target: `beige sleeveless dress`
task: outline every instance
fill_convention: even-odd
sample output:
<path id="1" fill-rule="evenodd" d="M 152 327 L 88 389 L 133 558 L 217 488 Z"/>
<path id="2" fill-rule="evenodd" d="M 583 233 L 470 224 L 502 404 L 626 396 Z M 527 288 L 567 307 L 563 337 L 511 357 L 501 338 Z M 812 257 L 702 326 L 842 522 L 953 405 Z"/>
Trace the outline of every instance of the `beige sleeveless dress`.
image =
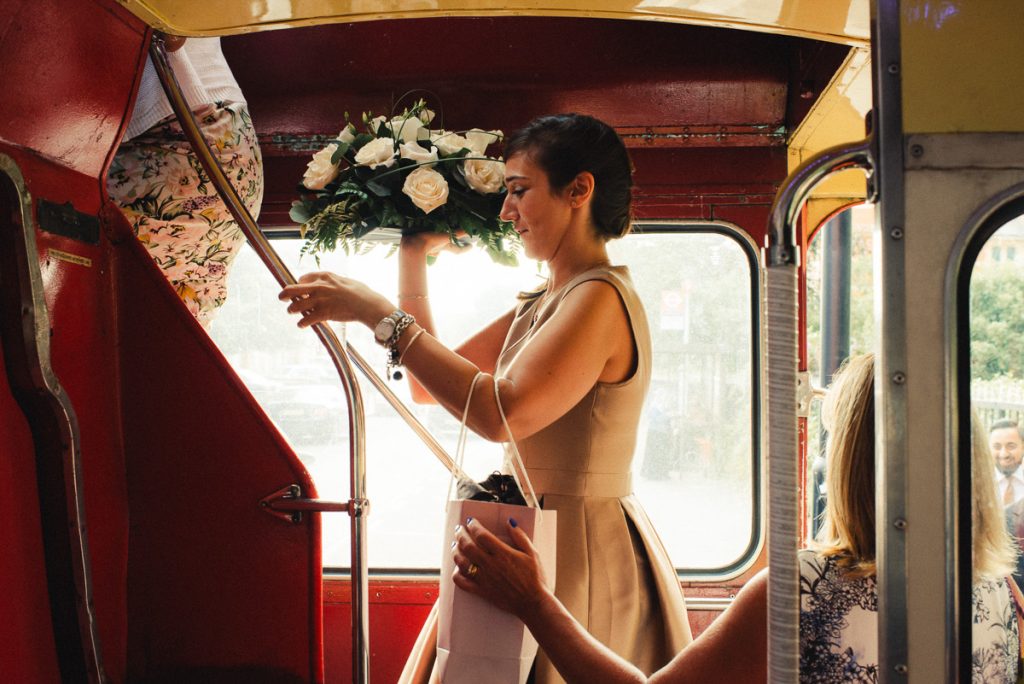
<path id="1" fill-rule="evenodd" d="M 601 642 L 648 674 L 666 665 L 692 638 L 676 572 L 648 517 L 632 493 L 631 468 L 640 414 L 651 376 L 651 344 L 646 315 L 625 267 L 603 267 L 582 273 L 548 296 L 525 301 L 517 312 L 498 362 L 496 375 L 503 375 L 535 332 L 552 316 L 567 293 L 581 283 L 597 279 L 613 284 L 626 306 L 638 352 L 638 365 L 632 377 L 617 384 L 598 383 L 574 408 L 543 430 L 516 442 L 544 509 L 558 509 L 556 595 L 580 623 Z M 399 681 L 403 684 L 437 682 L 436 673 L 432 674 L 436 636 L 436 616 L 431 612 Z M 552 684 L 564 682 L 541 651 L 535 666 L 535 684 Z"/>

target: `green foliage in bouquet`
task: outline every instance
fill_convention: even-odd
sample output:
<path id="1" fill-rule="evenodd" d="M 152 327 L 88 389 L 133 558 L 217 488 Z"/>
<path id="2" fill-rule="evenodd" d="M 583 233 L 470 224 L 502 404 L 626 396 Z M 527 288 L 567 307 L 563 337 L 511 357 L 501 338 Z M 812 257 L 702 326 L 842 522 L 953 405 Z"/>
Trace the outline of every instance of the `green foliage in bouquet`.
<path id="1" fill-rule="evenodd" d="M 460 232 L 478 240 L 496 262 L 515 265 L 520 243 L 511 223 L 500 220 L 498 216 L 505 197 L 503 161 L 486 155 L 487 148 L 502 139 L 502 132 L 473 129 L 462 134 L 429 127 L 434 115 L 421 100 L 391 119 L 362 114 L 363 132 L 349 121 L 336 139 L 312 157 L 299 188 L 303 198 L 293 203 L 290 214 L 307 240 L 301 252 L 317 254 L 341 248 L 349 252 L 373 243 L 359 241 L 378 228 L 399 228 L 403 234 L 430 231 L 448 234 L 453 241 Z"/>

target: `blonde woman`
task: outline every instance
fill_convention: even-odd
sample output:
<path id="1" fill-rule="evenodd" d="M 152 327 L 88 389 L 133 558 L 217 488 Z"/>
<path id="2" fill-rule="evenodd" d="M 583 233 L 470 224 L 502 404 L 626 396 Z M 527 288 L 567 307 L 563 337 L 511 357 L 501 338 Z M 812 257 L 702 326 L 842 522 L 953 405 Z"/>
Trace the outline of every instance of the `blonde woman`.
<path id="1" fill-rule="evenodd" d="M 823 419 L 830 435 L 827 450 L 829 494 L 820 541 L 800 552 L 801 592 L 801 682 L 877 682 L 877 595 L 875 579 L 874 356 L 852 357 L 836 376 L 823 407 Z M 692 644 L 677 655 L 669 665 L 648 677 L 588 636 L 544 586 L 530 541 L 509 521 L 508 531 L 516 547 L 504 543 L 473 522 L 463 528 L 455 554 L 456 565 L 464 570 L 471 562 L 479 568 L 470 578 L 459 570 L 453 579 L 459 587 L 483 597 L 521 617 L 567 682 L 603 682 L 609 684 L 644 682 L 672 683 L 713 681 L 764 682 L 766 678 L 766 570 L 754 577 L 738 595 L 733 605 Z M 1016 551 L 1007 532 L 991 475 L 993 460 L 977 420 L 972 431 L 974 618 L 972 629 L 972 683 L 1011 683 L 1016 681 L 1019 644 L 1014 606 L 1006 579 L 1014 567 Z"/>

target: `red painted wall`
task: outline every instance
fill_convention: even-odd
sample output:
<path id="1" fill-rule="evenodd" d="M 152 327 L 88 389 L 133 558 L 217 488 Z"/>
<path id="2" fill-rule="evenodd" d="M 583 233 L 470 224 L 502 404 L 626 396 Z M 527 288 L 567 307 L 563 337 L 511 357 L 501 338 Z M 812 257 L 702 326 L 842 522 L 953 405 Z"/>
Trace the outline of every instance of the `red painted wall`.
<path id="1" fill-rule="evenodd" d="M 0 587 L 4 587 L 4 614 L 0 624 L 0 667 L 8 680 L 30 684 L 59 681 L 50 615 L 48 592 L 43 570 L 44 566 L 33 441 L 26 419 L 11 393 L 2 346 L 0 346 L 0 538 L 4 550 L 0 555 Z M 13 183 L 0 174 L 0 231 L 4 235 L 13 235 L 20 231 L 19 202 Z M 0 336 L 16 336 L 18 327 L 4 324 L 18 319 L 18 312 L 10 310 L 9 297 L 0 298 Z M 5 273 L 0 272 L 0 282 L 5 280 Z"/>
<path id="2" fill-rule="evenodd" d="M 0 150 L 18 165 L 34 202 L 47 200 L 102 219 L 100 244 L 90 244 L 40 230 L 35 235 L 51 331 L 52 365 L 77 412 L 95 608 L 105 670 L 111 681 L 322 681 L 319 518 L 309 515 L 300 526 L 282 522 L 258 509 L 259 499 L 294 482 L 315 495 L 307 474 L 206 336 L 192 320 L 115 208 L 104 206 L 105 171 L 121 133 L 145 51 L 146 28 L 112 0 L 18 2 L 3 0 L 0 10 L 0 66 L 5 88 L 0 101 Z M 5 373 L 0 384 L 0 441 L 3 496 L 0 580 L 14 614 L 1 621 L 0 668 L 6 681 L 49 682 L 57 677 L 40 539 L 32 443 L 24 417 L 12 401 Z M 0 225 L 6 239 L 13 235 L 8 196 Z"/>

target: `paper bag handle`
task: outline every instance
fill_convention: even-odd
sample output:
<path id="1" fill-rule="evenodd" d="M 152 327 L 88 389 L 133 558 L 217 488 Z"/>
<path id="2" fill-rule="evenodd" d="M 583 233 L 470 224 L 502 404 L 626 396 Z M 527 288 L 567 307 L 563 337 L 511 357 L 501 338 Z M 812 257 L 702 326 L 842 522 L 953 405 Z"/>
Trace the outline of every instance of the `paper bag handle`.
<path id="1" fill-rule="evenodd" d="M 505 461 L 510 464 L 511 475 L 522 493 L 527 505 L 539 509 L 539 501 L 522 459 L 510 428 L 500 399 L 499 386 L 499 378 L 492 376 L 494 387 L 494 395 L 498 410 L 509 441 Z M 486 374 L 479 370 L 471 381 L 462 417 L 455 455 L 455 467 L 452 471 L 452 476 L 449 480 L 447 502 L 451 501 L 453 483 L 458 479 L 470 477 L 465 473 L 463 467 L 465 446 L 467 438 L 467 422 L 469 409 L 476 385 L 480 378 Z"/>
<path id="2" fill-rule="evenodd" d="M 511 473 L 524 496 L 528 506 L 539 508 L 539 501 L 517 446 L 503 409 L 499 392 L 499 378 L 494 377 L 494 392 L 496 404 L 508 437 L 508 444 L 512 457 L 507 459 L 511 464 Z M 523 481 L 527 485 L 528 490 L 523 488 Z"/>
<path id="3" fill-rule="evenodd" d="M 478 371 L 471 382 L 469 388 L 461 420 L 460 430 L 457 442 L 454 460 L 454 467 L 451 472 L 452 477 L 449 479 L 446 503 L 451 500 L 453 483 L 458 479 L 469 479 L 469 475 L 464 471 L 463 467 L 465 446 L 467 438 L 467 424 L 468 414 L 474 390 L 479 378 L 485 374 L 482 371 Z"/>

